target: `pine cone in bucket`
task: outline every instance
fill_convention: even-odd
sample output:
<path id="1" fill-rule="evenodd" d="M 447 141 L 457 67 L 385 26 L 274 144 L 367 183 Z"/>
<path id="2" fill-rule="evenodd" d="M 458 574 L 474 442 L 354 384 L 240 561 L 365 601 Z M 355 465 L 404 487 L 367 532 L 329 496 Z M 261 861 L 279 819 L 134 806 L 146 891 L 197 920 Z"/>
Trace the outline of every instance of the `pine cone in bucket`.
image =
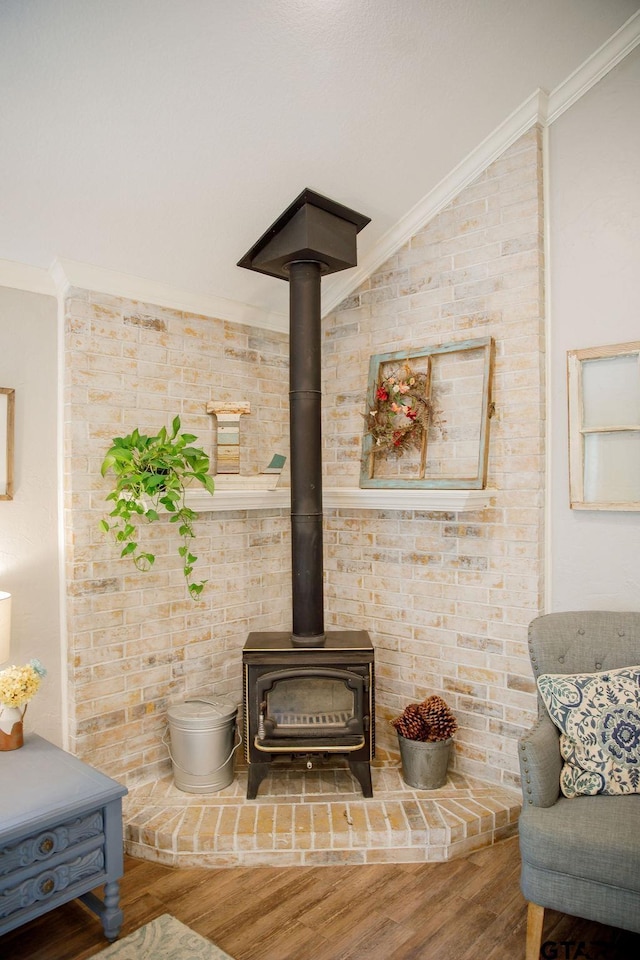
<path id="1" fill-rule="evenodd" d="M 391 721 L 392 724 L 401 735 L 407 739 L 416 740 L 424 740 L 424 727 L 422 718 L 420 714 L 420 704 L 412 703 L 407 705 L 402 715 Z"/>
<path id="2" fill-rule="evenodd" d="M 449 739 L 458 728 L 457 721 L 444 700 L 435 694 L 418 704 L 413 703 L 408 705 L 400 716 L 390 721 L 399 734 L 407 739 L 425 741 L 437 741 Z"/>

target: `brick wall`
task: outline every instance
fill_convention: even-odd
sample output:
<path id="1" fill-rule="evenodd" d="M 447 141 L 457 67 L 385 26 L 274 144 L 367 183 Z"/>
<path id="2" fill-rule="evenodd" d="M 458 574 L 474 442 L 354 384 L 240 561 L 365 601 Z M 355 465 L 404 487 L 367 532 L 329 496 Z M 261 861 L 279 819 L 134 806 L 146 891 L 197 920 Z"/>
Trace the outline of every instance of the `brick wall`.
<path id="1" fill-rule="evenodd" d="M 325 626 L 370 630 L 377 651 L 378 742 L 394 746 L 388 721 L 407 702 L 437 691 L 445 696 L 460 718 L 456 762 L 460 769 L 490 781 L 514 782 L 517 767 L 515 739 L 534 714 L 535 702 L 526 647 L 526 625 L 541 609 L 544 472 L 544 374 L 541 147 L 539 130 L 527 133 L 324 321 L 324 473 L 327 486 L 358 486 L 369 355 L 491 335 L 497 344 L 493 394 L 497 411 L 490 428 L 489 485 L 497 491 L 488 510 L 462 514 L 325 510 Z M 289 512 L 208 513 L 198 520 L 199 573 L 210 580 L 200 603 L 188 600 L 167 523 L 150 528 L 157 559 L 152 573 L 141 574 L 126 565 L 98 529 L 108 485 L 99 475 L 101 459 L 111 439 L 137 426 L 154 430 L 177 414 L 207 449 L 213 449 L 213 422 L 204 410 L 208 400 L 251 400 L 252 415 L 242 419 L 242 472 L 261 470 L 273 452 L 288 452 L 288 337 L 82 291 L 70 291 L 66 303 L 66 505 L 71 749 L 129 783 L 166 768 L 167 752 L 162 743 L 168 704 L 192 693 L 214 692 L 241 701 L 240 651 L 249 630 L 290 628 Z"/>
<path id="2" fill-rule="evenodd" d="M 288 450 L 288 338 L 282 335 L 74 289 L 66 298 L 65 458 L 69 699 L 71 746 L 75 752 L 128 782 L 151 776 L 168 762 L 163 740 L 168 705 L 192 694 L 216 693 L 240 701 L 241 652 L 248 630 L 278 628 L 290 623 L 289 520 L 285 511 L 205 513 L 196 524 L 197 579 L 209 579 L 201 600 L 196 603 L 186 593 L 174 529 L 166 520 L 148 527 L 147 540 L 157 558 L 151 571 L 143 574 L 118 556 L 120 550 L 98 529 L 110 484 L 100 476 L 100 464 L 113 436 L 123 436 L 136 427 L 151 434 L 178 415 L 208 453 L 214 450 L 215 420 L 205 412 L 209 400 L 250 400 L 252 413 L 241 420 L 241 471 L 252 473 L 264 468 L 273 453 Z"/>
<path id="3" fill-rule="evenodd" d="M 488 485 L 497 491 L 488 510 L 457 514 L 336 510 L 327 514 L 326 561 L 328 625 L 369 629 L 377 650 L 378 742 L 393 744 L 393 731 L 386 722 L 409 702 L 435 692 L 444 695 L 460 719 L 456 761 L 458 768 L 486 779 L 514 783 L 517 770 L 515 739 L 535 714 L 535 700 L 526 646 L 527 623 L 541 610 L 543 582 L 544 413 L 543 239 L 541 132 L 533 128 L 384 264 L 325 321 L 324 363 L 325 465 L 328 486 L 358 484 L 364 411 L 363 399 L 370 355 L 486 336 L 495 338 L 496 354 L 493 395 L 497 412 L 491 422 Z"/>

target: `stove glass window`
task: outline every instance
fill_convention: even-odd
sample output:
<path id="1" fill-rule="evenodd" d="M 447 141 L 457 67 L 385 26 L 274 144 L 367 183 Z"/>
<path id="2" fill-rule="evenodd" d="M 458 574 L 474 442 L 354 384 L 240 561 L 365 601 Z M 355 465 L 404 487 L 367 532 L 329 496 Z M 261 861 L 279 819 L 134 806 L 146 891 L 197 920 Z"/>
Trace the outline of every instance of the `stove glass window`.
<path id="1" fill-rule="evenodd" d="M 329 678 L 297 678 L 278 681 L 268 695 L 266 715 L 280 727 L 295 728 L 317 726 L 332 728 L 344 728 L 354 716 L 354 693 L 342 680 Z"/>

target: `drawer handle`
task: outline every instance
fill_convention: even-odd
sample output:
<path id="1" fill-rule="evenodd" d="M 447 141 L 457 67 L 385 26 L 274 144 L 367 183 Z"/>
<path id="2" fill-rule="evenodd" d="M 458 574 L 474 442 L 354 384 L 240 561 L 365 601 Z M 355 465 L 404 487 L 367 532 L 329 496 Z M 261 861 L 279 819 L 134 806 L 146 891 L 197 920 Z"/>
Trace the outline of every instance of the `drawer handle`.
<path id="1" fill-rule="evenodd" d="M 55 883 L 54 879 L 49 877 L 43 881 L 40 885 L 40 890 L 42 894 L 47 895 L 51 894 L 55 887 Z"/>
<path id="2" fill-rule="evenodd" d="M 50 854 L 54 847 L 54 841 L 52 837 L 45 837 L 40 843 L 38 848 L 40 853 L 45 854 Z"/>

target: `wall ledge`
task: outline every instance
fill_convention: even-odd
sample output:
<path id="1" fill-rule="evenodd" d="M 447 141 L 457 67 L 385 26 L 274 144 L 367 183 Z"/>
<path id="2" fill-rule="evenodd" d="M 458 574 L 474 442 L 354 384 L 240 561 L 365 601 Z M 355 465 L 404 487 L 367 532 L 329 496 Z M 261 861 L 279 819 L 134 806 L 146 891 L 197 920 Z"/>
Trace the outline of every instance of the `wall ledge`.
<path id="1" fill-rule="evenodd" d="M 327 509 L 372 510 L 439 512 L 448 513 L 480 510 L 490 505 L 492 497 L 496 494 L 495 490 L 387 489 L 335 488 L 323 488 L 323 507 Z M 200 512 L 214 512 L 247 510 L 290 509 L 290 489 L 285 487 L 271 490 L 257 488 L 251 489 L 243 485 L 236 490 L 229 489 L 217 490 L 212 497 L 206 493 L 194 492 L 188 494 L 188 505 Z"/>

